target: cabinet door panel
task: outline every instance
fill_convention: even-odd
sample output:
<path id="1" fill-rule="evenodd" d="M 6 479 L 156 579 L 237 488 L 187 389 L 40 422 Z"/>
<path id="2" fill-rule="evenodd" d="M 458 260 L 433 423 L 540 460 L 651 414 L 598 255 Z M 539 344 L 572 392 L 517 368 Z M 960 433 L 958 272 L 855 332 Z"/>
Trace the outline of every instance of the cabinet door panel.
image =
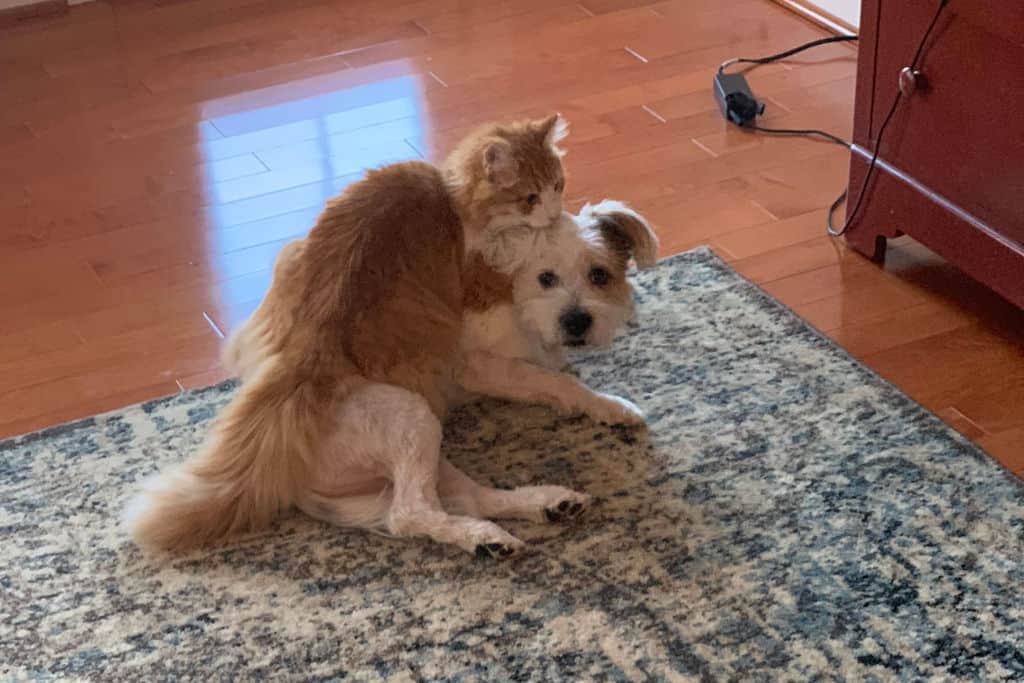
<path id="1" fill-rule="evenodd" d="M 929 85 L 903 101 L 886 134 L 881 157 L 1014 241 L 1024 245 L 1024 37 L 1024 3 L 950 0 L 925 49 L 921 66 Z M 873 73 L 874 98 L 858 109 L 867 109 L 869 124 L 857 126 L 857 142 L 870 148 L 896 91 L 899 71 L 908 64 L 936 8 L 935 1 L 879 0 L 876 6 L 865 11 L 865 19 L 873 20 L 877 35 Z"/>

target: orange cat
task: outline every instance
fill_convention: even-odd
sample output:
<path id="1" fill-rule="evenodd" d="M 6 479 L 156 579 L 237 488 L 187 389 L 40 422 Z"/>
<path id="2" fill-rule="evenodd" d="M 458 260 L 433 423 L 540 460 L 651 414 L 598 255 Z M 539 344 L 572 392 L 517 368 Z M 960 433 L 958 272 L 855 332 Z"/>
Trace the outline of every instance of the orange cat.
<path id="1" fill-rule="evenodd" d="M 279 258 L 270 290 L 257 310 L 227 344 L 224 363 L 244 379 L 239 392 L 219 416 L 201 450 L 178 467 L 150 481 L 124 512 L 126 525 L 134 539 L 142 546 L 175 549 L 218 542 L 231 534 L 262 528 L 311 489 L 318 462 L 340 448 L 370 474 L 394 481 L 394 500 L 386 526 L 395 535 L 424 535 L 474 551 L 479 547 L 501 546 L 515 539 L 490 522 L 446 514 L 436 494 L 441 419 L 453 388 L 462 322 L 467 264 L 499 245 L 501 229 L 513 225 L 544 227 L 560 217 L 563 177 L 557 141 L 565 134 L 564 121 L 555 115 L 544 120 L 486 126 L 464 140 L 440 169 L 419 161 L 394 164 L 371 172 L 329 202 L 307 237 L 287 245 Z"/>

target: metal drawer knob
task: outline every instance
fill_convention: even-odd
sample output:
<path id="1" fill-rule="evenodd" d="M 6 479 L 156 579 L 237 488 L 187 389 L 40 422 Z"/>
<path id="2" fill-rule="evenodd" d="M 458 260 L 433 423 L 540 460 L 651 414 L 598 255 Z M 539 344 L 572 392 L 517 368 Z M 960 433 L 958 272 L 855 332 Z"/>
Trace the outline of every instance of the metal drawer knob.
<path id="1" fill-rule="evenodd" d="M 900 72 L 898 81 L 899 89 L 903 96 L 908 97 L 918 90 L 926 88 L 926 80 L 922 72 L 918 70 L 914 70 L 908 66 L 903 68 Z"/>

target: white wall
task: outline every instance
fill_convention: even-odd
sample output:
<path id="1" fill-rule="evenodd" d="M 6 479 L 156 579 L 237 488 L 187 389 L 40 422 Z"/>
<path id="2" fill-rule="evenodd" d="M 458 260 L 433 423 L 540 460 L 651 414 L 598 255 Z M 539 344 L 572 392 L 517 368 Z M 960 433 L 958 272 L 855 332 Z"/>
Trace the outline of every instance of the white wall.
<path id="1" fill-rule="evenodd" d="M 33 4 L 39 1 L 37 0 L 0 0 L 0 10 L 7 9 L 20 6 Z"/>
<path id="2" fill-rule="evenodd" d="M 809 4 L 815 5 L 822 10 L 855 27 L 859 26 L 861 0 L 811 0 Z"/>

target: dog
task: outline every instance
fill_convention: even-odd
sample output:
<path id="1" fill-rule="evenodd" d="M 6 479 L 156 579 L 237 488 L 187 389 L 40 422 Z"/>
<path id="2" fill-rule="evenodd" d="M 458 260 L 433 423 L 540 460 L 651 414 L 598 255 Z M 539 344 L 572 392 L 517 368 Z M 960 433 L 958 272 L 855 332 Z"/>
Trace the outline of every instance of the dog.
<path id="1" fill-rule="evenodd" d="M 416 161 L 375 169 L 328 204 L 308 236 L 288 245 L 277 258 L 271 289 L 251 318 L 231 338 L 224 353 L 225 365 L 243 379 L 238 394 L 219 416 L 203 448 L 178 467 L 151 480 L 125 510 L 124 523 L 139 545 L 171 550 L 219 542 L 232 534 L 265 528 L 279 511 L 296 505 L 315 517 L 351 526 L 379 528 L 395 536 L 426 536 L 476 554 L 505 557 L 523 544 L 487 518 L 514 517 L 548 520 L 577 515 L 589 500 L 584 495 L 556 487 L 529 487 L 506 492 L 478 485 L 440 457 L 441 419 L 464 392 L 546 402 L 564 412 L 586 412 L 598 419 L 632 424 L 643 420 L 637 408 L 626 401 L 595 393 L 555 367 L 560 364 L 558 347 L 606 343 L 628 313 L 630 298 L 624 270 L 631 257 L 642 265 L 652 261 L 657 239 L 644 221 L 621 205 L 591 207 L 574 220 L 560 212 L 564 182 L 557 143 L 566 134 L 564 122 L 556 115 L 543 120 L 485 126 L 462 142 L 441 169 Z M 518 353 L 478 341 L 494 326 L 521 334 Z"/>
<path id="2" fill-rule="evenodd" d="M 326 491 L 337 497 L 376 479 L 391 482 L 391 501 L 386 516 L 386 530 L 397 536 L 428 536 L 473 552 L 479 547 L 501 547 L 512 538 L 494 523 L 445 512 L 438 495 L 441 423 L 456 385 L 467 285 L 466 264 L 475 260 L 493 232 L 514 224 L 543 229 L 561 216 L 564 178 L 558 143 L 566 133 L 565 121 L 556 114 L 542 119 L 485 125 L 464 139 L 440 167 L 414 160 L 373 169 L 328 203 L 307 236 L 284 249 L 275 266 L 271 287 L 258 308 L 227 345 L 227 365 L 243 378 L 239 391 L 218 416 L 200 449 L 179 465 L 149 480 L 125 508 L 122 521 L 132 538 L 143 548 L 175 550 L 218 543 L 234 534 L 262 530 L 282 511 L 324 488 L 329 463 L 344 462 L 342 482 L 327 482 Z"/>
<path id="3" fill-rule="evenodd" d="M 585 414 L 600 422 L 639 426 L 644 420 L 641 410 L 628 400 L 594 391 L 565 371 L 568 348 L 608 346 L 633 314 L 633 293 L 626 274 L 631 262 L 644 269 L 656 261 L 658 240 L 651 226 L 637 213 L 620 202 L 608 201 L 583 208 L 577 217 L 564 212 L 548 229 L 525 225 L 502 230 L 491 236 L 467 272 L 457 392 L 450 397 L 450 408 L 480 396 L 547 405 L 561 414 Z M 367 391 L 366 400 L 345 410 L 339 418 L 333 453 L 324 455 L 315 488 L 298 501 L 298 507 L 312 517 L 337 525 L 387 531 L 396 506 L 402 506 L 403 480 L 432 481 L 445 511 L 479 527 L 472 548 L 455 543 L 480 555 L 507 557 L 522 548 L 522 542 L 485 519 L 522 519 L 540 522 L 565 521 L 579 516 L 591 502 L 588 495 L 558 486 L 527 486 L 505 491 L 479 484 L 442 457 L 439 462 L 407 457 L 424 443 L 434 443 L 440 439 L 440 422 L 396 409 L 396 389 L 380 385 Z M 444 537 L 443 527 L 428 535 Z M 359 454 L 374 451 L 372 459 Z"/>

